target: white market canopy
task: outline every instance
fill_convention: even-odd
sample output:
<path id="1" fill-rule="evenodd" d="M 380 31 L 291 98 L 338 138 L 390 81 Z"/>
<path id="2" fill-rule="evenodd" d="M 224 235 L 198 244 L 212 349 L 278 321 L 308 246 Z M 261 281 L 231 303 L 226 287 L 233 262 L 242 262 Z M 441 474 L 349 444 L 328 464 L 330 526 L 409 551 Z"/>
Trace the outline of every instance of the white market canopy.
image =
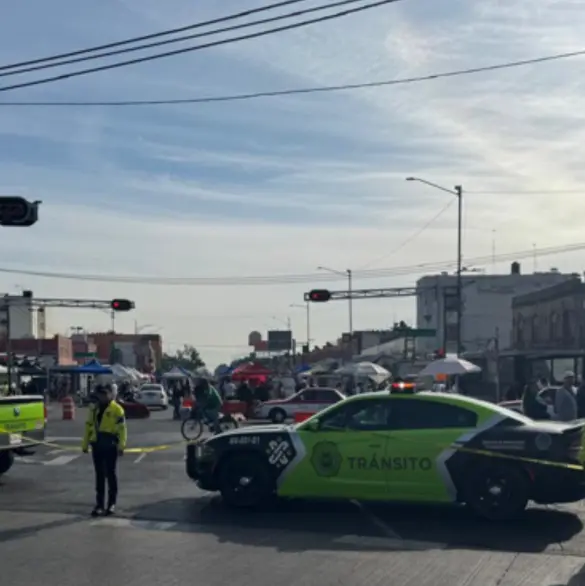
<path id="1" fill-rule="evenodd" d="M 481 368 L 474 364 L 455 355 L 447 355 L 445 358 L 434 361 L 427 365 L 423 370 L 418 373 L 418 376 L 431 376 L 436 377 L 441 375 L 446 376 L 459 376 L 467 374 L 481 372 Z"/>
<path id="2" fill-rule="evenodd" d="M 380 365 L 370 362 L 361 362 L 359 363 L 353 363 L 347 364 L 336 370 L 336 374 L 342 375 L 353 376 L 359 378 L 369 378 L 377 382 L 382 382 L 390 377 L 390 372 Z"/>
<path id="3" fill-rule="evenodd" d="M 149 376 L 145 374 L 140 372 L 134 368 L 132 367 L 125 367 L 135 378 L 137 380 L 142 380 L 140 381 L 146 380 L 150 380 Z"/>
<path id="4" fill-rule="evenodd" d="M 130 381 L 134 381 L 139 380 L 132 370 L 118 363 L 110 366 L 113 377 L 119 380 Z"/>
<path id="5" fill-rule="evenodd" d="M 162 375 L 162 378 L 169 380 L 173 380 L 186 379 L 190 378 L 191 374 L 184 370 L 176 366 L 166 373 Z"/>

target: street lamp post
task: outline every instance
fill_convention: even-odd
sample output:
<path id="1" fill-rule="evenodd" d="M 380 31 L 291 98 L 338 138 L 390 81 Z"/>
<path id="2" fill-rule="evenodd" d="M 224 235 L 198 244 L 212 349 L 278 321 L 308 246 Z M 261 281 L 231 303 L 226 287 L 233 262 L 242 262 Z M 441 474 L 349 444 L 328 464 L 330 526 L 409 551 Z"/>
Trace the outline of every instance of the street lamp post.
<path id="1" fill-rule="evenodd" d="M 310 350 L 310 344 L 311 340 L 310 335 L 311 335 L 310 328 L 310 303 L 308 300 L 305 305 L 296 304 L 292 304 L 288 307 L 294 308 L 298 308 L 306 310 L 306 344 L 308 349 Z"/>
<path id="2" fill-rule="evenodd" d="M 322 266 L 320 266 L 316 269 L 339 275 L 346 276 L 348 281 L 348 290 L 349 324 L 349 332 L 351 336 L 353 333 L 353 313 L 352 294 L 352 290 L 353 274 L 351 269 L 346 269 L 345 271 L 341 271 Z"/>
<path id="3" fill-rule="evenodd" d="M 418 177 L 407 177 L 406 180 L 419 182 L 434 188 L 451 194 L 456 196 L 458 201 L 457 224 L 457 265 L 456 274 L 457 324 L 456 340 L 457 346 L 457 355 L 460 356 L 462 352 L 462 226 L 463 204 L 463 189 L 461 185 L 457 185 L 453 189 L 449 189 L 442 186 Z"/>

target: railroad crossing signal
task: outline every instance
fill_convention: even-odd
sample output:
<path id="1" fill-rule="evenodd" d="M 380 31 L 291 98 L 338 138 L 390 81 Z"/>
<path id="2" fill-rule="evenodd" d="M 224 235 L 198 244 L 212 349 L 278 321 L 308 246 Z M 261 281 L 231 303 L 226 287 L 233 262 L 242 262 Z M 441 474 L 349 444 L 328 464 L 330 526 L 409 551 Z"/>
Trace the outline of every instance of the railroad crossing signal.
<path id="1" fill-rule="evenodd" d="M 116 311 L 123 312 L 130 311 L 135 308 L 135 303 L 127 299 L 115 299 L 111 301 L 111 307 L 112 311 Z"/>
<path id="2" fill-rule="evenodd" d="M 29 227 L 35 224 L 38 220 L 38 207 L 41 202 L 37 201 L 31 202 L 20 196 L 0 196 L 0 226 L 9 227 Z"/>

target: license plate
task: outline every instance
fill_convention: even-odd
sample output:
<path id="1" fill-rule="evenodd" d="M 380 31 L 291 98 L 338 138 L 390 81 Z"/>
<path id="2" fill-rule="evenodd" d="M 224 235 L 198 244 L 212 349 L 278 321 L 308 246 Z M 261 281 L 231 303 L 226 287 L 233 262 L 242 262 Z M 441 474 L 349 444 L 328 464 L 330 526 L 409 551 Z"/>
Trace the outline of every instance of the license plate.
<path id="1" fill-rule="evenodd" d="M 18 445 L 22 443 L 22 436 L 18 434 L 10 434 L 9 437 L 9 444 L 12 445 Z"/>
<path id="2" fill-rule="evenodd" d="M 8 422 L 6 423 L 1 425 L 1 427 L 8 431 L 17 431 L 26 430 L 27 428 L 27 423 L 25 422 Z"/>

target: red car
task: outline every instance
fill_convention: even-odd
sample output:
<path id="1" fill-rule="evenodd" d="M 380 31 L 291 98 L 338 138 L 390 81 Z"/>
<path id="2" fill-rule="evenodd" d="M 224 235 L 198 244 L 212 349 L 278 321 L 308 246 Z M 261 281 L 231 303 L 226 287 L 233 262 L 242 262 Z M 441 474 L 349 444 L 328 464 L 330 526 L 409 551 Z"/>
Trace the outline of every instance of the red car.
<path id="1" fill-rule="evenodd" d="M 126 401 L 120 399 L 116 401 L 123 407 L 125 414 L 126 419 L 142 419 L 150 417 L 150 412 L 148 408 L 144 405 L 136 402 Z"/>
<path id="2" fill-rule="evenodd" d="M 285 399 L 273 400 L 267 401 L 258 405 L 254 413 L 255 417 L 262 419 L 269 419 L 275 423 L 281 423 L 290 418 L 294 418 L 295 413 L 315 413 L 346 398 L 344 394 L 337 390 L 332 388 L 307 388 Z"/>

